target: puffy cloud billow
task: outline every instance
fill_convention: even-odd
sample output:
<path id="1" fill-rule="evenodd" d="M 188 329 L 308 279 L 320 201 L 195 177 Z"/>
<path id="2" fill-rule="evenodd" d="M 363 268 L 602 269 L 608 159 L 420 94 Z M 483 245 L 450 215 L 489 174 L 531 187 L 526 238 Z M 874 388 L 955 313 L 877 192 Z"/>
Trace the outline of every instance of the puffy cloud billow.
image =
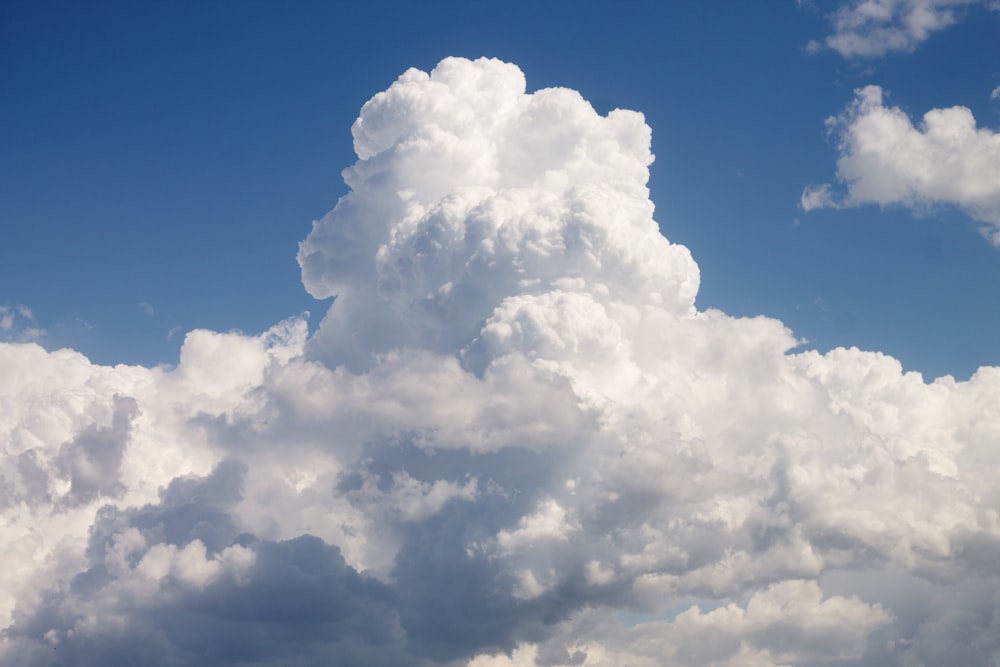
<path id="1" fill-rule="evenodd" d="M 314 336 L 299 317 L 259 335 L 192 331 L 175 367 L 96 366 L 72 350 L 49 352 L 31 343 L 0 345 L 0 504 L 4 539 L 0 569 L 0 663 L 15 665 L 390 665 L 485 667 L 491 665 L 991 665 L 1000 655 L 1000 368 L 982 368 L 966 383 L 943 377 L 929 383 L 884 354 L 853 349 L 795 352 L 798 340 L 779 321 L 697 309 L 698 269 L 688 250 L 661 236 L 649 197 L 650 131 L 639 113 L 617 110 L 601 117 L 576 91 L 552 88 L 528 94 L 519 68 L 494 60 L 446 59 L 429 74 L 412 69 L 364 106 L 353 130 L 359 160 L 343 173 L 350 190 L 299 246 L 304 285 L 317 298 L 336 297 Z"/>
<path id="2" fill-rule="evenodd" d="M 900 108 L 885 106 L 880 86 L 870 85 L 855 91 L 855 99 L 842 114 L 827 120 L 828 128 L 836 140 L 840 154 L 837 164 L 837 178 L 847 191 L 839 192 L 829 184 L 807 186 L 802 194 L 801 205 L 805 211 L 825 207 L 842 208 L 868 204 L 899 205 L 919 211 L 938 205 L 956 206 L 979 223 L 982 233 L 994 245 L 1000 247 L 1000 134 L 988 128 L 979 128 L 970 110 L 962 106 L 928 110 L 918 128 Z"/>

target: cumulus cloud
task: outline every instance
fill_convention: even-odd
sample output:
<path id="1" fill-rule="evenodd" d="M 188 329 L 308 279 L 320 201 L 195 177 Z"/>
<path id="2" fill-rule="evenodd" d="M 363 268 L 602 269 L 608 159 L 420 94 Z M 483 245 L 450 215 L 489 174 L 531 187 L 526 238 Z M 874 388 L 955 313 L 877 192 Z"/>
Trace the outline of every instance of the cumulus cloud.
<path id="1" fill-rule="evenodd" d="M 99 367 L 71 350 L 48 352 L 34 344 L 0 344 L 0 509 L 4 534 L 0 568 L 0 662 L 27 665 L 177 664 L 492 666 L 496 665 L 844 665 L 987 664 L 1000 649 L 998 463 L 1000 368 L 982 368 L 966 383 L 945 376 L 930 383 L 885 355 L 853 349 L 794 353 L 798 341 L 779 321 L 697 309 L 698 269 L 689 252 L 660 235 L 647 190 L 650 132 L 639 113 L 618 110 L 601 117 L 578 93 L 560 88 L 528 93 L 521 70 L 500 61 L 447 59 L 429 73 L 411 69 L 365 105 L 353 129 L 359 161 L 344 172 L 349 191 L 299 246 L 304 285 L 317 298 L 336 297 L 314 336 L 298 317 L 259 335 L 190 331 L 175 368 Z"/>
<path id="2" fill-rule="evenodd" d="M 830 17 L 834 32 L 826 38 L 823 46 L 816 42 L 810 42 L 808 49 L 814 51 L 822 49 L 824 45 L 846 58 L 869 58 L 880 57 L 892 52 L 911 52 L 934 33 L 953 25 L 961 19 L 970 6 L 984 4 L 983 0 L 852 0 L 841 5 Z"/>
<path id="3" fill-rule="evenodd" d="M 823 207 L 842 208 L 868 204 L 901 205 L 916 211 L 923 211 L 935 205 L 953 205 L 981 224 L 981 232 L 995 245 L 1000 246 L 1000 134 L 988 128 L 979 128 L 970 110 L 964 106 L 929 110 L 916 128 L 901 108 L 886 106 L 880 86 L 870 85 L 855 91 L 855 99 L 840 116 L 827 119 L 828 129 L 835 138 L 840 156 L 837 162 L 837 179 L 843 186 L 843 192 L 836 192 L 830 184 L 807 186 L 801 196 L 801 207 L 807 211 Z"/>

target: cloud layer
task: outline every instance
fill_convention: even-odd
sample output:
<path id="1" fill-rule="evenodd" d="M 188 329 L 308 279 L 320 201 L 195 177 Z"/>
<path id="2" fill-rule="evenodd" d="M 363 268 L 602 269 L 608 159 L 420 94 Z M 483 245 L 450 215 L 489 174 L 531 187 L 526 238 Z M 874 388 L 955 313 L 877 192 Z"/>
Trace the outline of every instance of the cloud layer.
<path id="1" fill-rule="evenodd" d="M 842 114 L 826 122 L 836 140 L 840 156 L 837 162 L 837 178 L 847 191 L 838 194 L 830 184 L 808 186 L 802 194 L 801 205 L 806 211 L 824 207 L 842 208 L 868 204 L 901 205 L 916 211 L 924 211 L 936 205 L 954 205 L 981 224 L 982 233 L 995 245 L 1000 247 L 1000 134 L 986 128 L 978 128 L 970 109 L 959 106 L 928 111 L 917 128 L 900 108 L 885 106 L 880 86 L 870 85 L 856 91 L 854 100 Z"/>
<path id="2" fill-rule="evenodd" d="M 763 317 L 740 319 L 694 306 L 700 274 L 689 252 L 660 235 L 647 189 L 651 134 L 640 113 L 618 110 L 602 117 L 574 90 L 548 89 L 529 94 L 517 67 L 494 60 L 445 59 L 430 74 L 412 69 L 365 105 L 353 129 L 358 161 L 343 173 L 350 190 L 299 246 L 304 285 L 317 298 L 336 297 L 315 336 L 296 318 L 257 336 L 199 331 L 188 333 L 176 368 L 99 367 L 71 350 L 48 352 L 33 344 L 0 344 L 0 503 L 5 546 L 0 557 L 0 662 L 25 665 L 175 664 L 340 665 L 856 665 L 985 664 L 1000 652 L 1000 488 L 997 484 L 1000 368 L 982 368 L 966 383 L 945 377 L 928 384 L 888 356 L 854 349 L 793 353 L 798 341 L 780 322 Z"/>

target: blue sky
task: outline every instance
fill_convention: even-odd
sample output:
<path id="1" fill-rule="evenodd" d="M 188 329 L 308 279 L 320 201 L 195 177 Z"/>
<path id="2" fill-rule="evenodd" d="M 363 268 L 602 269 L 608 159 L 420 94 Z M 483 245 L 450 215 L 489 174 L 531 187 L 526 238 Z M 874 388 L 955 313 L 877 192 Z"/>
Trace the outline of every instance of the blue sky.
<path id="1" fill-rule="evenodd" d="M 666 237 L 689 246 L 703 273 L 698 303 L 737 315 L 765 314 L 780 319 L 821 351 L 842 344 L 883 351 L 931 377 L 947 373 L 966 378 L 978 365 L 999 363 L 995 343 L 1000 326 L 1000 252 L 984 241 L 961 211 L 944 205 L 920 214 L 898 207 L 803 211 L 798 202 L 805 185 L 833 180 L 837 152 L 823 121 L 845 109 L 857 87 L 877 83 L 916 122 L 928 109 L 961 105 L 970 108 L 981 127 L 998 127 L 1000 103 L 989 95 L 1000 83 L 1000 14 L 972 6 L 957 24 L 932 34 L 911 53 L 847 60 L 831 50 L 807 54 L 806 45 L 829 35 L 832 3 L 747 3 L 449 2 L 409 3 L 232 2 L 130 3 L 7 2 L 0 12 L 0 83 L 7 101 L 0 109 L 0 305 L 29 307 L 46 346 L 77 348 L 99 363 L 174 363 L 184 332 L 197 327 L 255 332 L 305 310 L 320 314 L 326 309 L 303 291 L 294 252 L 311 225 L 347 191 L 338 172 L 354 160 L 348 130 L 363 102 L 410 66 L 427 69 L 447 55 L 500 57 L 522 67 L 530 90 L 556 85 L 578 89 L 602 113 L 616 107 L 640 110 L 653 130 L 652 199 Z"/>

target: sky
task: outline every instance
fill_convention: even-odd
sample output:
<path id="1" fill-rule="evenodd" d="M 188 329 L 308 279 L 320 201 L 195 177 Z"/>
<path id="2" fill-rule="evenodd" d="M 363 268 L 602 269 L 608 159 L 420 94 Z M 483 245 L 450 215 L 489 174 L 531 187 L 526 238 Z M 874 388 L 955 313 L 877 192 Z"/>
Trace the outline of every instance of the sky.
<path id="1" fill-rule="evenodd" d="M 72 347 L 99 363 L 174 364 L 185 332 L 200 327 L 256 333 L 285 317 L 326 309 L 303 291 L 294 254 L 311 225 L 346 192 L 338 172 L 354 160 L 349 129 L 363 103 L 409 67 L 429 69 L 445 56 L 498 57 L 524 68 L 531 90 L 558 85 L 579 90 L 601 113 L 617 107 L 642 111 L 654 132 L 650 184 L 658 222 L 669 238 L 689 246 L 704 271 L 699 304 L 733 314 L 777 316 L 817 350 L 846 346 L 885 351 L 931 379 L 947 373 L 964 380 L 980 365 L 995 364 L 1000 312 L 992 297 L 1000 280 L 995 248 L 983 243 L 967 213 L 944 197 L 909 207 L 890 201 L 804 211 L 799 203 L 804 187 L 836 181 L 837 138 L 828 135 L 825 120 L 843 113 L 860 87 L 875 85 L 916 124 L 932 108 L 967 107 L 982 129 L 996 128 L 1000 115 L 997 32 L 999 16 L 980 3 L 953 7 L 954 23 L 881 55 L 844 57 L 828 47 L 811 53 L 808 45 L 832 38 L 837 4 L 779 2 L 760 3 L 631 3 L 620 9 L 608 3 L 291 3 L 3 3 L 0 79 L 9 99 L 2 113 L 0 306 L 29 309 L 34 319 L 14 319 L 23 339 L 31 331 L 47 348 Z"/>
<path id="2" fill-rule="evenodd" d="M 977 0 L 801 2 L 521 3 L 5 2 L 0 17 L 0 460 L 0 662 L 23 665 L 397 665 L 464 667 L 594 665 L 1000 665 L 1000 457 L 1000 307 L 1000 6 Z"/>

